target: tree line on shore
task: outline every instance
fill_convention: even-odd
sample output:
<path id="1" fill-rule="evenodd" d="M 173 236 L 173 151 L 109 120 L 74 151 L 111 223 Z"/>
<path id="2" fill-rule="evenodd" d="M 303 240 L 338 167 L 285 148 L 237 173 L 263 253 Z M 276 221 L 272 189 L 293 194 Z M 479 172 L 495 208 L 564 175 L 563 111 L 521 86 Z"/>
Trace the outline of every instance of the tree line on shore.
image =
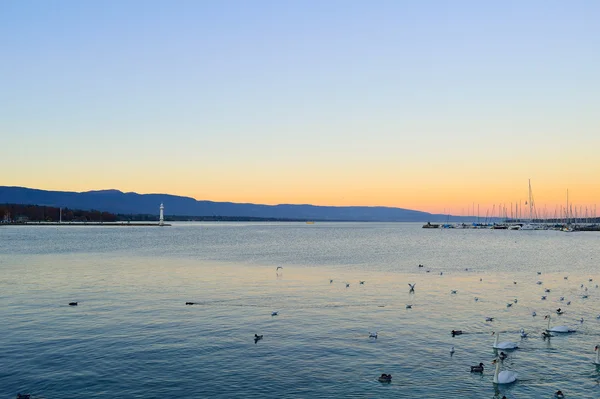
<path id="1" fill-rule="evenodd" d="M 62 216 L 61 209 L 57 207 L 38 205 L 14 204 L 0 204 L 0 221 L 14 223 L 22 223 L 30 221 L 39 222 L 57 222 L 61 220 L 64 222 L 114 222 L 118 220 L 117 215 L 108 212 L 104 212 L 96 210 L 78 210 L 66 208 L 62 208 Z"/>

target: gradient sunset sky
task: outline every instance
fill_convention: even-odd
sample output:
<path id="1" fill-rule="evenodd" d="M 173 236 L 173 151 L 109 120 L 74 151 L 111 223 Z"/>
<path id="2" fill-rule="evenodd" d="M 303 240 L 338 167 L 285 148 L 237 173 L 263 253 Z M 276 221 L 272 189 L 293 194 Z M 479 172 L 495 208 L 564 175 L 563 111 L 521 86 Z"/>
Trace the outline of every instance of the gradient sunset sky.
<path id="1" fill-rule="evenodd" d="M 527 200 L 527 184 L 530 177 L 537 205 L 552 210 L 565 203 L 567 188 L 572 203 L 591 209 L 600 202 L 600 1 L 529 0 L 525 1 L 181 1 L 50 1 L 8 0 L 0 2 L 0 185 L 71 191 L 82 191 L 112 188 L 143 193 L 167 193 L 217 201 L 267 203 L 310 203 L 320 205 L 381 205 L 465 215 L 474 202 L 483 209 Z"/>

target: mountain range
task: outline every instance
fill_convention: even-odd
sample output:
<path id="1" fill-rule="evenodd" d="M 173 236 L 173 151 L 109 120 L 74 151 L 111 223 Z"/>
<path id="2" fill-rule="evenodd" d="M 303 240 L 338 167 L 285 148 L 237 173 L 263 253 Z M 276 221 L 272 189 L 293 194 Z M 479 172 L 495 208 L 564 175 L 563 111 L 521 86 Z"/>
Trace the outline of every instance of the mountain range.
<path id="1" fill-rule="evenodd" d="M 442 221 L 449 219 L 448 215 L 442 215 L 400 208 L 373 206 L 319 206 L 303 204 L 295 205 L 291 204 L 267 205 L 245 203 L 215 202 L 167 194 L 141 194 L 116 190 L 107 190 L 80 192 L 50 191 L 20 187 L 0 186 L 0 203 L 41 205 L 86 210 L 97 210 L 120 214 L 158 214 L 160 204 L 164 203 L 165 215 L 241 217 L 331 221 L 379 221 L 412 222 Z M 466 218 L 452 216 L 452 221 L 468 220 Z"/>

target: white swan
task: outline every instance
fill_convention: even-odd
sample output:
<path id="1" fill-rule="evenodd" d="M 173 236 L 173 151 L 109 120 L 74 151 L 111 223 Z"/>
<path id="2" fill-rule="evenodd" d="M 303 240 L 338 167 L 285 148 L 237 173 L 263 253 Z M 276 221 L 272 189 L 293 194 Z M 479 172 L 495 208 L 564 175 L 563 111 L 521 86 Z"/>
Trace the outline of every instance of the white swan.
<path id="1" fill-rule="evenodd" d="M 596 352 L 596 356 L 594 362 L 595 365 L 599 365 L 600 367 L 600 346 L 596 345 L 594 349 Z"/>
<path id="2" fill-rule="evenodd" d="M 493 348 L 498 349 L 517 349 L 518 347 L 517 343 L 507 341 L 499 343 L 499 335 L 492 331 L 492 335 L 496 335 L 495 342 L 494 340 Z"/>
<path id="3" fill-rule="evenodd" d="M 512 383 L 516 381 L 518 376 L 516 372 L 510 371 L 505 370 L 501 372 L 499 370 L 500 363 L 497 358 L 491 363 L 496 365 L 495 373 L 494 375 L 493 382 L 496 384 L 507 384 Z"/>
<path id="4" fill-rule="evenodd" d="M 572 329 L 567 326 L 555 326 L 551 328 L 550 327 L 551 316 L 546 314 L 545 319 L 548 319 L 548 325 L 546 330 L 547 332 L 564 333 L 569 333 L 576 332 L 576 330 Z"/>

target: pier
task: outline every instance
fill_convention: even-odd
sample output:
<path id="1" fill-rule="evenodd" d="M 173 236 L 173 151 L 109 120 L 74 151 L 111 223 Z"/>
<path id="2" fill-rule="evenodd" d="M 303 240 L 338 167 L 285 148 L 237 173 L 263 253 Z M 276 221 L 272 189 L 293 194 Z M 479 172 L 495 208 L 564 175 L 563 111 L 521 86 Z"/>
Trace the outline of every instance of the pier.
<path id="1" fill-rule="evenodd" d="M 0 222 L 0 226 L 54 226 L 58 227 L 73 226 L 94 226 L 117 227 L 154 227 L 171 226 L 171 224 L 156 222 L 129 222 L 125 221 L 121 222 L 33 222 L 29 221 L 29 222 L 1 223 Z"/>

